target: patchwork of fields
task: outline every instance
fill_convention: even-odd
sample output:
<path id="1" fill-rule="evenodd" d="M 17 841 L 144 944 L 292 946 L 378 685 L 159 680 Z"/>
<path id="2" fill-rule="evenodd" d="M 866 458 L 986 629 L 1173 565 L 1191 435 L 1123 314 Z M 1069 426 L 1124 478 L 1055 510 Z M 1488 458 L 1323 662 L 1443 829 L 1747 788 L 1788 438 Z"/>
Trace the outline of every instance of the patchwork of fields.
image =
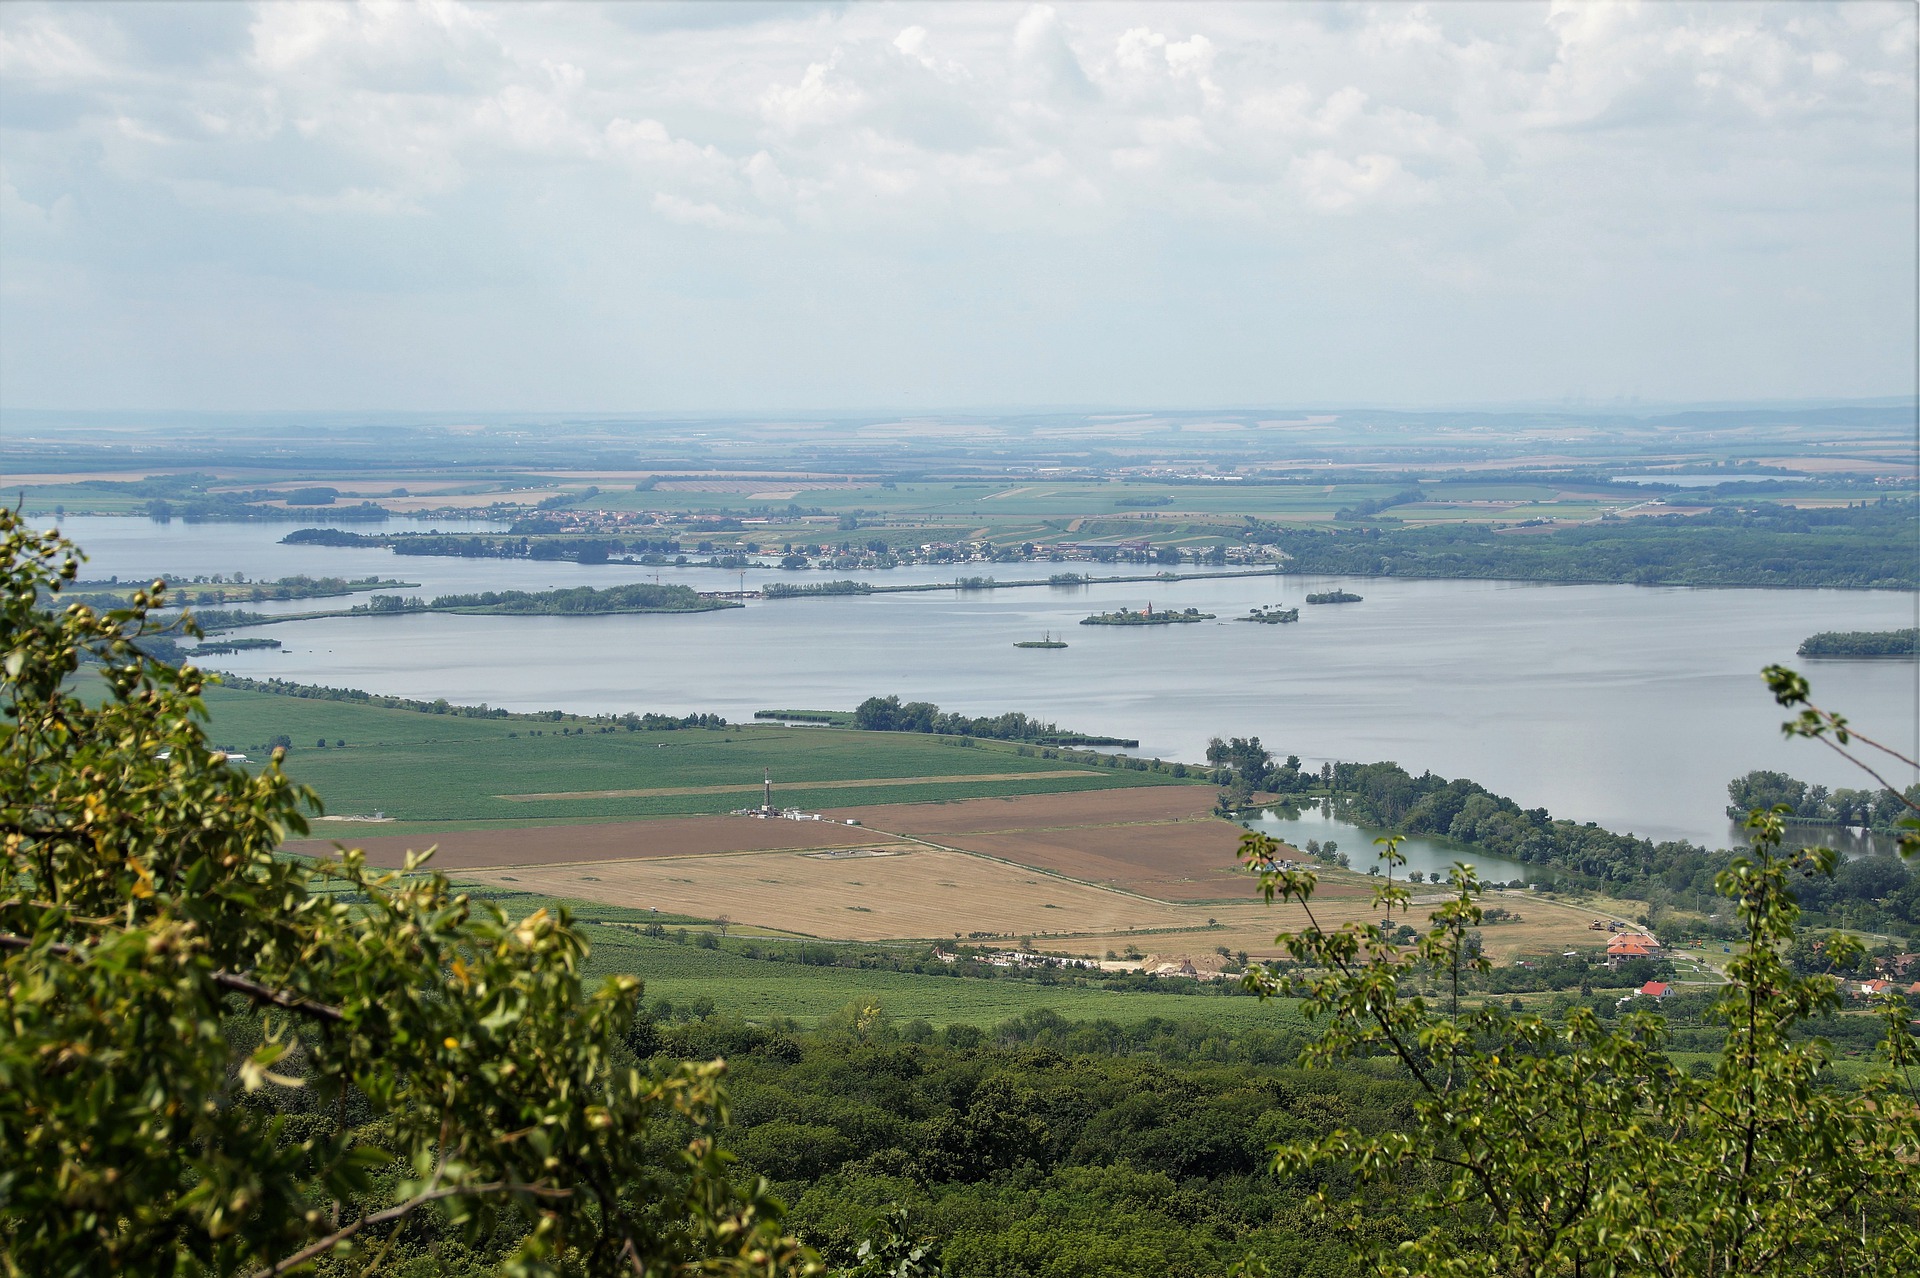
<path id="1" fill-rule="evenodd" d="M 1229 951 L 1274 956 L 1274 933 L 1306 924 L 1300 906 L 1265 905 L 1236 855 L 1242 828 L 1213 814 L 1213 787 L 1016 751 L 1004 742 L 960 746 L 932 736 L 768 727 L 632 732 L 574 719 L 543 723 L 463 718 L 214 688 L 209 695 L 216 739 L 245 748 L 279 733 L 349 742 L 294 750 L 288 769 L 327 797 L 334 810 L 394 818 L 378 824 L 316 820 L 313 837 L 288 843 L 288 851 L 324 856 L 337 840 L 365 847 L 375 865 L 400 866 L 408 850 L 437 845 L 434 865 L 484 894 L 581 901 L 642 917 L 724 919 L 759 933 L 842 942 L 954 941 L 1023 945 L 1099 959 L 1124 950 L 1171 962 Z M 659 993 L 702 991 L 742 1015 L 822 1015 L 855 997 L 883 997 L 895 1015 L 982 1021 L 1045 1005 L 1074 1016 L 1169 1014 L 1168 999 L 1081 988 L 1051 990 L 1031 982 L 954 981 L 918 974 L 753 963 L 754 978 L 670 976 L 659 964 L 687 963 L 694 948 L 638 943 L 631 932 L 608 928 L 595 949 L 595 969 L 639 971 Z M 1529 898 L 1512 902 L 1521 918 L 1483 932 L 1493 957 L 1589 943 L 1588 915 L 1572 906 Z M 1373 917 L 1370 879 L 1326 870 L 1314 913 L 1324 925 Z M 824 820 L 796 821 L 722 815 L 754 801 L 761 768 L 775 772 L 777 801 L 821 811 Z M 1247 999 L 1177 1000 L 1234 1019 L 1272 1016 Z"/>
<path id="2" fill-rule="evenodd" d="M 721 813 L 756 804 L 762 776 L 771 772 L 778 804 L 817 807 L 1176 785 L 1170 776 L 1019 754 L 1009 743 L 979 741 L 962 748 L 959 738 L 759 726 L 631 732 L 580 718 L 552 722 L 467 718 L 214 687 L 207 694 L 213 740 L 259 758 L 276 735 L 293 739 L 286 770 L 321 793 L 331 815 L 382 815 L 405 824 L 381 833 L 418 834 L 474 828 Z M 316 826 L 316 835 L 336 834 L 331 822 Z"/>
<path id="3" fill-rule="evenodd" d="M 894 805 L 860 810 L 864 824 L 934 843 L 1169 902 L 1249 901 L 1254 891 L 1251 878 L 1236 864 L 1241 827 L 1211 814 L 1211 788 L 1181 787 L 1099 794 L 1060 794 L 1013 799 L 981 799 L 939 804 Z M 848 815 L 850 810 L 832 810 L 829 815 Z"/>

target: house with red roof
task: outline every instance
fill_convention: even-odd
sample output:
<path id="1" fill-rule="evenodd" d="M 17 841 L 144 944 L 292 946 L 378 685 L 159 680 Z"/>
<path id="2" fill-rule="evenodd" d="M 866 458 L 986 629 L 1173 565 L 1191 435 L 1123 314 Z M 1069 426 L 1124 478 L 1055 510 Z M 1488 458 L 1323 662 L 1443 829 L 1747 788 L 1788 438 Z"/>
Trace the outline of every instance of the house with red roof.
<path id="1" fill-rule="evenodd" d="M 1616 966 L 1621 962 L 1632 959 L 1653 957 L 1660 949 L 1658 942 L 1649 936 L 1623 934 L 1610 939 L 1606 953 L 1609 966 Z"/>
<path id="2" fill-rule="evenodd" d="M 1640 995 L 1658 1000 L 1668 996 L 1671 988 L 1669 984 L 1657 981 L 1648 981 L 1637 991 Z"/>

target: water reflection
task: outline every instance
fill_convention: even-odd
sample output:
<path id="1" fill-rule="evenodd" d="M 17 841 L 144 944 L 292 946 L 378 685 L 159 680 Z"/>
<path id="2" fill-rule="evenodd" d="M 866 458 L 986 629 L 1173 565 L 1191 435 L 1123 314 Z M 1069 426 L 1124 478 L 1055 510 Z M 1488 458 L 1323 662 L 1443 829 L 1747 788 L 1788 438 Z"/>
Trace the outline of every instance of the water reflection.
<path id="1" fill-rule="evenodd" d="M 1347 857 L 1351 868 L 1363 873 L 1376 864 L 1386 871 L 1380 848 L 1373 841 L 1384 833 L 1334 818 L 1323 805 L 1310 805 L 1300 809 L 1270 808 L 1256 817 L 1243 819 L 1243 825 L 1304 849 L 1310 839 L 1324 848 L 1331 841 Z M 1415 872 L 1444 881 L 1455 861 L 1471 864 L 1483 879 L 1506 883 L 1542 873 L 1519 862 L 1437 840 L 1409 835 L 1399 846 L 1407 862 L 1396 874 L 1402 876 Z"/>
<path id="2" fill-rule="evenodd" d="M 1896 835 L 1833 826 L 1792 824 L 1786 827 L 1782 845 L 1789 849 L 1818 846 L 1830 847 L 1840 854 L 1844 860 L 1865 856 L 1891 856 L 1897 853 Z M 1739 825 L 1729 826 L 1728 846 L 1741 846 L 1747 842 L 1746 833 Z"/>

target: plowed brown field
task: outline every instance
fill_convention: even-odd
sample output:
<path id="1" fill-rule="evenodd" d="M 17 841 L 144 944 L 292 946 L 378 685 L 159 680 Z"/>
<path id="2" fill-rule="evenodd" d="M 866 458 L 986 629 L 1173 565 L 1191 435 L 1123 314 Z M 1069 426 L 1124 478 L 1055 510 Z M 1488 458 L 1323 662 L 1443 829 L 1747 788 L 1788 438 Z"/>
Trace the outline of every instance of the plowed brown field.
<path id="1" fill-rule="evenodd" d="M 895 804 L 826 811 L 825 816 L 858 819 L 873 828 L 918 835 L 1024 830 L 1203 817 L 1210 813 L 1216 792 L 1212 787 L 1176 785 L 1003 798 L 975 798 L 943 803 Z"/>
<path id="2" fill-rule="evenodd" d="M 1255 878 L 1237 865 L 1236 854 L 1241 827 L 1221 819 L 1198 820 L 1054 830 L 949 835 L 937 840 L 943 844 L 1168 901 L 1251 899 L 1257 894 Z"/>
<path id="3" fill-rule="evenodd" d="M 1236 860 L 1241 826 L 1211 815 L 1213 789 L 1181 786 L 1104 792 L 972 799 L 948 803 L 891 805 L 858 809 L 860 820 L 872 829 L 900 834 L 1171 902 L 1252 900 L 1256 895 L 1255 881 Z"/>

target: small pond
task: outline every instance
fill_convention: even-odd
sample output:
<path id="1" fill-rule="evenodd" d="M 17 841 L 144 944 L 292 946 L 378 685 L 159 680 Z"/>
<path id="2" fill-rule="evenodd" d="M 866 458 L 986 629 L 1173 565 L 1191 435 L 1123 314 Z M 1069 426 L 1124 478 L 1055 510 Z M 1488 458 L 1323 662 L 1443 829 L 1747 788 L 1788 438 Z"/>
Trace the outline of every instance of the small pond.
<path id="1" fill-rule="evenodd" d="M 1297 809 L 1268 809 L 1256 817 L 1243 819 L 1241 824 L 1303 849 L 1310 838 L 1323 846 L 1331 840 L 1348 859 L 1352 868 L 1364 873 L 1370 865 L 1385 866 L 1374 840 L 1383 834 L 1333 817 L 1318 805 Z M 1407 862 L 1396 874 L 1402 876 L 1415 871 L 1444 880 L 1454 862 L 1461 861 L 1473 866 L 1483 878 L 1503 883 L 1541 874 L 1540 870 L 1514 861 L 1437 840 L 1409 836 L 1399 846 Z"/>

